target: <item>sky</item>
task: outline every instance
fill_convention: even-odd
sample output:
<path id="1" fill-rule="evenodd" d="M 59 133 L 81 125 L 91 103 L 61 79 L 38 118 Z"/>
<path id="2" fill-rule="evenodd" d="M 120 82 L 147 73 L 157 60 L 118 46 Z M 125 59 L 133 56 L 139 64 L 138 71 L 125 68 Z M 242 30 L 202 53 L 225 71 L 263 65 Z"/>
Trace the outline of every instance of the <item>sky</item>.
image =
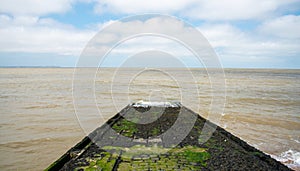
<path id="1" fill-rule="evenodd" d="M 183 25 L 179 28 L 165 27 L 166 23 L 172 26 L 174 21 L 169 21 L 153 18 L 136 21 L 125 22 L 121 19 L 125 17 L 150 13 L 174 16 L 191 25 L 202 33 L 217 54 L 223 67 L 228 68 L 293 68 L 300 69 L 300 0 L 294 0 L 217 0 L 154 0 L 150 1 L 132 0 L 42 0 L 0 0 L 0 66 L 49 66 L 74 67 L 87 44 L 98 32 L 112 24 L 119 23 L 119 28 L 104 36 L 102 41 L 111 41 L 121 32 L 128 31 L 133 25 L 136 30 L 143 27 L 153 27 L 159 31 L 167 29 L 179 35 L 184 34 L 187 28 Z M 114 60 L 117 56 L 131 54 L 148 46 L 155 47 L 165 47 L 166 51 L 176 51 L 182 60 L 186 61 L 186 65 L 193 66 L 194 62 L 191 57 L 185 56 L 170 41 L 163 38 L 146 37 L 142 40 L 129 40 L 126 45 L 120 46 L 105 66 L 118 66 L 118 61 Z M 158 60 L 162 63 L 167 62 L 168 58 L 162 59 L 148 55 L 148 60 Z M 166 54 L 164 53 L 152 53 L 156 54 Z M 132 55 L 136 57 L 141 55 Z"/>

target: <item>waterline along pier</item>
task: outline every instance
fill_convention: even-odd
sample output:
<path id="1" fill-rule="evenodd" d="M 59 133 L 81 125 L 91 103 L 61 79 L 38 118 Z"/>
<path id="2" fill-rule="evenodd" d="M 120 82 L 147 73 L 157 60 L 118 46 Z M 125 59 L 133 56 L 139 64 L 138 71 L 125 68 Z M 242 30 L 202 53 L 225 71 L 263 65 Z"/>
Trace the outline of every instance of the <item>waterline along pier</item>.
<path id="1" fill-rule="evenodd" d="M 207 120 L 179 103 L 153 102 L 140 102 L 128 105 L 104 124 L 96 129 L 47 168 L 48 171 L 57 170 L 104 170 L 166 170 L 265 170 L 290 170 L 289 168 L 277 161 L 233 135 L 224 129 Z M 207 141 L 202 141 L 201 136 L 205 124 L 216 129 Z"/>

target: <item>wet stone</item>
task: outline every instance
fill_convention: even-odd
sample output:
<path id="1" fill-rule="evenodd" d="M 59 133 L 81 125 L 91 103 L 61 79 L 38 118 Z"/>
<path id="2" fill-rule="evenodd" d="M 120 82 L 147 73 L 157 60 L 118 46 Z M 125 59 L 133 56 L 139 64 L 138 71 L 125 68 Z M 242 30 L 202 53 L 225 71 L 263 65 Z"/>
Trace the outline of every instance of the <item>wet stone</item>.
<path id="1" fill-rule="evenodd" d="M 290 169 L 258 150 L 223 129 L 218 127 L 208 141 L 202 144 L 199 139 L 203 126 L 206 121 L 204 118 L 181 105 L 174 105 L 170 104 L 168 107 L 156 106 L 148 106 L 144 107 L 142 102 L 135 107 L 131 104 L 111 119 L 107 121 L 106 125 L 100 127 L 90 134 L 91 142 L 84 145 L 80 145 L 73 150 L 69 151 L 67 156 L 75 156 L 69 160 L 62 159 L 57 161 L 55 166 L 60 168 L 52 170 L 145 170 L 246 170 L 280 170 L 284 171 Z M 179 115 L 180 110 L 183 115 L 184 120 L 182 124 L 189 124 L 186 117 L 192 116 L 197 119 L 194 125 L 182 142 L 174 147 L 173 141 L 180 138 L 182 133 L 182 129 L 177 129 L 169 135 L 162 137 L 161 135 L 169 130 L 174 124 Z M 163 111 L 159 118 L 151 123 L 141 124 L 130 122 L 133 120 L 138 120 L 140 115 L 148 111 L 147 117 L 151 117 L 158 116 L 160 111 Z M 213 127 L 217 127 L 210 122 L 207 124 Z M 127 140 L 122 139 L 120 135 L 127 137 Z M 126 115 L 129 116 L 131 121 L 126 120 Z M 48 170 L 51 170 L 50 166 Z"/>

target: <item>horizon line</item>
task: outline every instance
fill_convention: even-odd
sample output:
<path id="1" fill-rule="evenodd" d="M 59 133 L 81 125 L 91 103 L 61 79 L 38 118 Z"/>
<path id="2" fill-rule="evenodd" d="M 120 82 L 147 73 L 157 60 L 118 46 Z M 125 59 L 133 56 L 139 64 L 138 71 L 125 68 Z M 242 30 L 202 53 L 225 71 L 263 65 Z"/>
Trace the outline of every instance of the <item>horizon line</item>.
<path id="1" fill-rule="evenodd" d="M 137 67 L 118 67 L 112 66 L 98 67 L 88 66 L 84 67 L 70 66 L 0 66 L 0 68 L 121 68 L 128 69 L 132 68 L 136 69 L 141 68 L 158 68 L 175 69 L 187 68 L 196 69 L 206 69 L 206 67 L 192 67 L 194 66 L 188 67 Z M 294 70 L 299 70 L 300 68 L 285 68 L 261 67 L 224 67 L 220 68 L 214 68 L 217 69 L 263 69 L 272 69 L 285 70 L 289 69 Z M 211 69 L 213 69 L 212 67 Z"/>

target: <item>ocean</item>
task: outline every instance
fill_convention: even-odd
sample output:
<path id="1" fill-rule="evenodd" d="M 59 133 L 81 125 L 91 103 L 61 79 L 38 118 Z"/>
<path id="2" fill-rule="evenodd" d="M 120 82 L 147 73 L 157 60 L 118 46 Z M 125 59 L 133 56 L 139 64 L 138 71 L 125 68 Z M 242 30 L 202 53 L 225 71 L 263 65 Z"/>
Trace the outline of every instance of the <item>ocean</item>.
<path id="1" fill-rule="evenodd" d="M 43 170 L 78 142 L 88 133 L 113 116 L 128 103 L 141 100 L 148 101 L 180 101 L 187 107 L 198 113 L 205 118 L 209 118 L 212 101 L 212 96 L 218 96 L 218 90 L 212 95 L 210 77 L 217 77 L 221 75 L 208 75 L 204 69 L 194 69 L 188 70 L 194 77 L 187 77 L 181 68 L 165 69 L 147 69 L 142 70 L 129 68 L 117 70 L 113 68 L 101 68 L 96 71 L 92 69 L 84 69 L 93 74 L 93 82 L 89 82 L 83 79 L 73 83 L 74 68 L 0 68 L 0 75 L 0 151 L 0 170 Z M 226 93 L 226 101 L 224 110 L 217 124 L 245 141 L 295 170 L 300 170 L 300 70 L 268 69 L 225 69 Z M 189 85 L 184 88 L 180 85 Z"/>

